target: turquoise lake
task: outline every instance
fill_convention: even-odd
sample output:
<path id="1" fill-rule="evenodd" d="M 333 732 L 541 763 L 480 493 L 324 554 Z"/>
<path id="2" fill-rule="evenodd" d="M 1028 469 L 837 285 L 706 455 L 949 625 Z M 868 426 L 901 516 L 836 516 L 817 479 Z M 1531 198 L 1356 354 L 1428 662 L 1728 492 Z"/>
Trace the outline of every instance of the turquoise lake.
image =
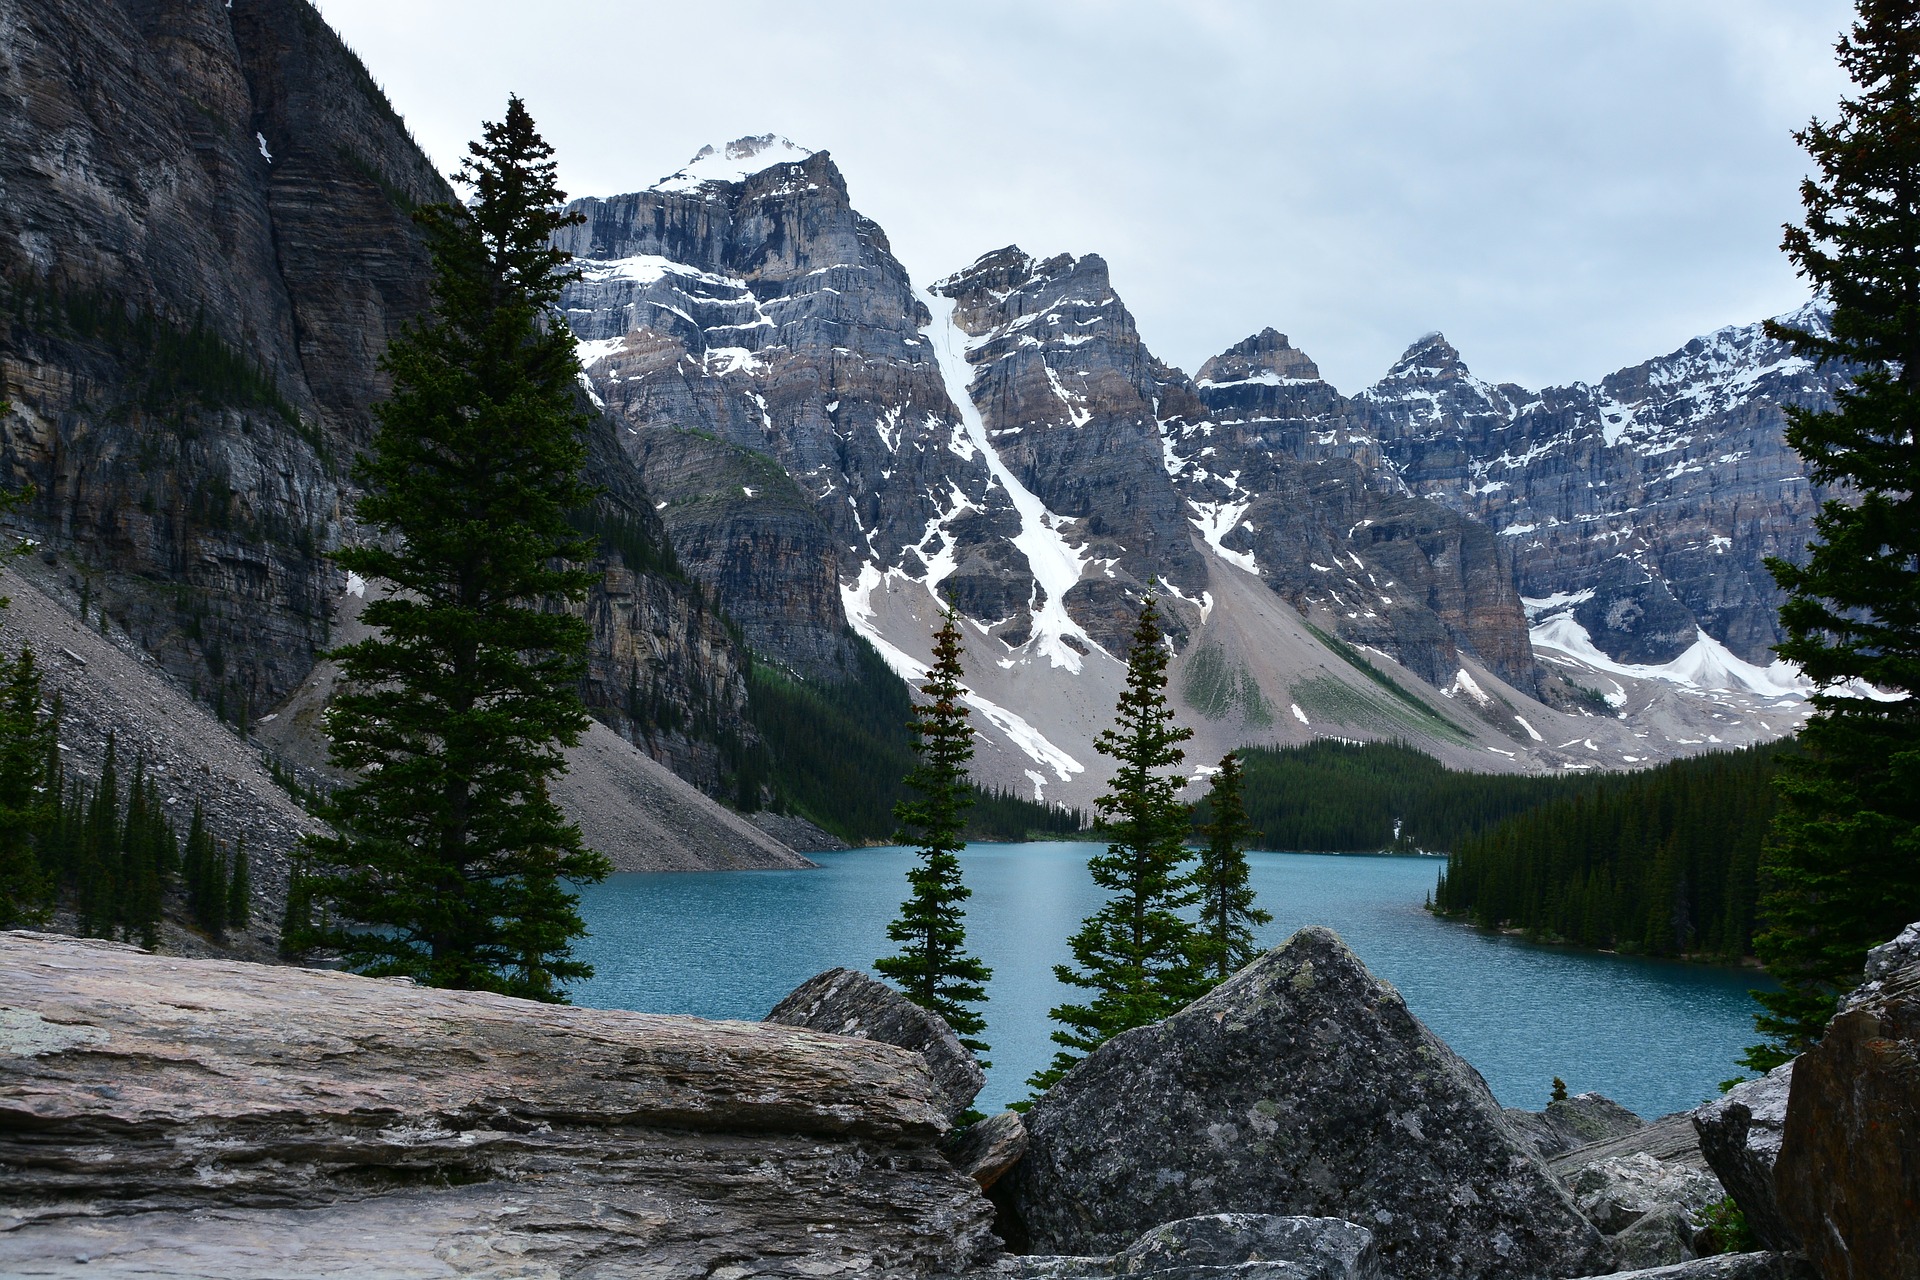
<path id="1" fill-rule="evenodd" d="M 1575 1092 L 1598 1090 L 1647 1117 L 1693 1107 L 1734 1074 L 1736 1053 L 1753 1039 L 1749 989 L 1766 981 L 1751 971 L 1583 953 L 1485 934 L 1431 917 L 1422 907 L 1444 861 L 1436 858 L 1249 853 L 1259 903 L 1276 916 L 1260 940 L 1271 946 L 1308 923 L 1336 929 L 1375 973 L 1396 985 L 1415 1014 L 1483 1074 L 1502 1104 L 1540 1109 L 1557 1074 Z M 582 890 L 581 909 L 591 933 L 577 951 L 597 972 L 570 992 L 579 1005 L 757 1020 L 800 981 L 837 964 L 862 969 L 891 950 L 884 933 L 904 894 L 911 850 L 887 848 L 814 855 L 818 871 L 620 874 Z M 970 945 L 995 970 L 986 1010 L 992 1067 L 978 1106 L 989 1111 L 1026 1096 L 1025 1079 L 1052 1057 L 1047 1010 L 1075 993 L 1054 980 L 1052 966 L 1068 959 L 1066 939 L 1103 898 L 1085 872 L 1086 843 L 974 844 L 963 855 Z"/>

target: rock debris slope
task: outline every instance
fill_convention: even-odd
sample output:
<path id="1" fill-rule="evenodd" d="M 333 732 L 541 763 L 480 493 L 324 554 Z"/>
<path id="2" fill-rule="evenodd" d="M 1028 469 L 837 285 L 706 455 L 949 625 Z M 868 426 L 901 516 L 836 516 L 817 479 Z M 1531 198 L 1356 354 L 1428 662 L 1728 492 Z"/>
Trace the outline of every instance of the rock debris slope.
<path id="1" fill-rule="evenodd" d="M 559 1007 L 317 971 L 152 957 L 118 945 L 0 933 L 0 1165 L 0 1274 L 474 1276 L 688 1275 L 797 1276 L 955 1274 L 994 1255 L 989 1204 L 934 1148 L 946 1125 L 937 1091 L 918 1056 L 889 1046 L 784 1027 Z"/>

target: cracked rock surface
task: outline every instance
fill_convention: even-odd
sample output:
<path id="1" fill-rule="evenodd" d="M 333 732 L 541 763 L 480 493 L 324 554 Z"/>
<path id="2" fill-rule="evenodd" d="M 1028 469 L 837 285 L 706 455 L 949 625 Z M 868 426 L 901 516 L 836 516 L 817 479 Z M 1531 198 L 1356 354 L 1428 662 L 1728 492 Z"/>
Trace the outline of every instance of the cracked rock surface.
<path id="1" fill-rule="evenodd" d="M 917 1054 L 790 1027 L 562 1007 L 311 970 L 152 956 L 127 947 L 32 934 L 0 933 L 0 1275 L 202 1275 L 505 1276 L 954 1274 L 992 1259 L 991 1206 L 934 1146 L 946 1126 L 937 1091 Z"/>

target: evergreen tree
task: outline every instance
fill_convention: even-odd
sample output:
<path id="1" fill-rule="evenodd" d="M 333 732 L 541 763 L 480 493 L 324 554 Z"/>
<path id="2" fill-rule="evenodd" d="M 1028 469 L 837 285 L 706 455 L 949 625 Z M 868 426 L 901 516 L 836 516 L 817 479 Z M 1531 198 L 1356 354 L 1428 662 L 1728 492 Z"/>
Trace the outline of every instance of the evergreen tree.
<path id="1" fill-rule="evenodd" d="M 1784 990 L 1761 994 L 1757 1027 L 1768 1040 L 1747 1051 L 1745 1065 L 1763 1070 L 1816 1043 L 1840 993 L 1858 982 L 1866 951 L 1920 915 L 1920 441 L 1920 72 L 1920 14 L 1909 0 L 1859 0 L 1857 21 L 1836 49 L 1858 93 L 1842 101 L 1835 122 L 1814 121 L 1795 135 L 1819 171 L 1802 185 L 1805 225 L 1787 227 L 1783 249 L 1833 306 L 1829 332 L 1774 326 L 1771 334 L 1817 362 L 1851 366 L 1855 376 L 1828 411 L 1788 407 L 1787 439 L 1807 463 L 1811 481 L 1840 493 L 1822 505 L 1804 566 L 1774 559 L 1768 566 L 1789 597 L 1780 614 L 1788 639 L 1776 649 L 1817 683 L 1813 715 L 1800 735 L 1804 755 L 1788 764 L 1768 856 L 1756 951 Z M 1892 701 L 1842 695 L 1854 681 L 1905 697 Z"/>
<path id="2" fill-rule="evenodd" d="M 915 795 L 895 804 L 898 843 L 917 845 L 921 862 L 907 874 L 911 893 L 888 928 L 889 940 L 903 944 L 898 954 L 875 961 L 875 970 L 898 984 L 909 1000 L 942 1016 L 970 1049 L 984 1053 L 988 1046 L 978 1038 L 986 1022 L 971 1005 L 984 1001 L 990 969 L 966 951 L 963 903 L 972 893 L 964 884 L 957 854 L 964 845 L 965 816 L 975 797 L 966 768 L 973 754 L 971 717 L 963 701 L 962 638 L 956 611 L 949 605 L 934 639 L 934 663 L 921 690 L 927 700 L 910 723 L 917 760 L 904 782 Z"/>
<path id="3" fill-rule="evenodd" d="M 1245 850 L 1259 834 L 1248 820 L 1242 798 L 1242 774 L 1236 753 L 1224 755 L 1207 794 L 1210 821 L 1199 829 L 1206 842 L 1190 881 L 1199 898 L 1199 927 L 1194 940 L 1196 958 L 1212 983 L 1225 980 L 1261 953 L 1253 940 L 1253 927 L 1271 923 L 1271 912 L 1255 907 Z"/>
<path id="4" fill-rule="evenodd" d="M 388 588 L 364 609 L 374 636 L 334 652 L 347 683 L 327 713 L 331 760 L 357 777 L 331 797 L 323 812 L 338 834 L 310 839 L 307 888 L 330 922 L 293 937 L 291 946 L 330 946 L 363 974 L 412 976 L 426 985 L 482 989 L 557 1001 L 565 997 L 554 981 L 590 972 L 566 957 L 584 927 L 563 882 L 600 880 L 610 868 L 555 807 L 543 786 L 589 722 L 576 690 L 589 633 L 586 621 L 555 606 L 586 594 L 592 545 L 566 518 L 592 496 L 580 477 L 585 450 L 572 336 L 555 310 L 569 255 L 551 246 L 554 233 L 579 219 L 561 213 L 550 150 L 515 97 L 501 123 L 486 125 L 457 178 L 474 192 L 471 204 L 435 206 L 419 213 L 434 263 L 433 312 L 391 344 L 383 365 L 394 381 L 374 441 L 354 472 L 366 491 L 356 515 L 384 538 L 339 553 L 340 565 Z"/>
<path id="5" fill-rule="evenodd" d="M 1097 828 L 1110 838 L 1106 851 L 1088 860 L 1093 881 L 1112 894 L 1069 941 L 1076 964 L 1054 968 L 1059 981 L 1094 993 L 1090 1001 L 1056 1006 L 1049 1016 L 1062 1025 L 1050 1038 L 1062 1047 L 1049 1066 L 1028 1081 L 1036 1093 L 1048 1089 L 1083 1056 L 1117 1034 L 1173 1014 L 1205 990 L 1205 977 L 1193 955 L 1194 926 L 1179 913 L 1196 899 L 1187 879 L 1180 874 L 1190 822 L 1189 810 L 1176 797 L 1184 779 L 1164 771 L 1185 760 L 1180 744 L 1193 732 L 1174 725 L 1165 694 L 1168 654 L 1151 594 L 1144 601 L 1128 654 L 1127 684 L 1117 706 L 1117 723 L 1098 737 L 1094 748 L 1117 763 L 1107 791 L 1096 803 Z"/>
<path id="6" fill-rule="evenodd" d="M 225 914 L 226 925 L 244 930 L 250 922 L 251 904 L 250 900 L 251 886 L 250 861 L 243 836 L 237 841 L 233 857 L 232 869 L 228 884 L 228 895 Z"/>
<path id="7" fill-rule="evenodd" d="M 51 790 L 46 770 L 50 751 L 57 756 L 55 718 L 43 710 L 40 674 L 31 652 L 24 649 L 17 658 L 0 654 L 0 929 L 43 922 L 52 903 L 53 885 L 42 860 L 41 847 L 55 823 L 59 794 L 56 781 Z"/>

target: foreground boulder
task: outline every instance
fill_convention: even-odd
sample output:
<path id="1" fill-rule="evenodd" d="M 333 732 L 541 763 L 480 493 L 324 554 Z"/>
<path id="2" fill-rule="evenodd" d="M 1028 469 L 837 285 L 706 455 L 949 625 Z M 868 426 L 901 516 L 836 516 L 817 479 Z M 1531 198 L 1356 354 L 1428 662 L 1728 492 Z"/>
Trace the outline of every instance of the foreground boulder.
<path id="1" fill-rule="evenodd" d="M 949 1135 L 942 1143 L 942 1149 L 954 1166 L 974 1179 L 983 1190 L 989 1189 L 1025 1155 L 1027 1135 L 1021 1116 L 1014 1111 L 1004 1111 Z"/>
<path id="2" fill-rule="evenodd" d="M 1798 1234 L 1781 1215 L 1774 1191 L 1774 1169 L 1780 1150 L 1796 1063 L 1787 1063 L 1758 1079 L 1746 1082 L 1696 1109 L 1692 1115 L 1702 1151 L 1715 1174 L 1741 1210 L 1756 1239 L 1771 1250 L 1792 1251 L 1799 1247 Z"/>
<path id="3" fill-rule="evenodd" d="M 953 1274 L 992 1258 L 991 1205 L 938 1152 L 944 1103 L 918 1054 L 787 1027 L 563 1007 L 310 970 L 151 956 L 126 947 L 34 934 L 0 933 L 0 1276 L 58 1273 L 82 1260 L 87 1275 L 615 1276 Z"/>
<path id="4" fill-rule="evenodd" d="M 1162 1225 L 1140 1237 L 1120 1253 L 1107 1257 L 1031 1256 L 1011 1259 L 1012 1274 L 1020 1280 L 1380 1280 L 1380 1255 L 1370 1230 L 1340 1219 L 1228 1213 L 1195 1217 Z"/>
<path id="5" fill-rule="evenodd" d="M 1670 1265 L 1611 1273 L 1603 1277 L 1593 1277 L 1588 1280 L 1818 1280 L 1805 1261 L 1796 1256 L 1770 1252 L 1752 1252 L 1717 1256 Z"/>
<path id="6" fill-rule="evenodd" d="M 1518 1136 L 1544 1158 L 1554 1157 L 1587 1145 L 1628 1135 L 1645 1127 L 1646 1121 L 1630 1110 L 1596 1092 L 1586 1092 L 1572 1097 L 1551 1101 L 1542 1113 L 1513 1108 L 1503 1108 L 1503 1115 Z"/>
<path id="7" fill-rule="evenodd" d="M 920 1054 L 941 1091 L 943 1111 L 951 1121 L 965 1112 L 985 1084 L 985 1075 L 971 1051 L 961 1044 L 946 1020 L 912 1002 L 896 990 L 860 972 L 837 967 L 811 978 L 780 1001 L 764 1020 L 769 1023 L 805 1028 L 897 1046 Z"/>
<path id="8" fill-rule="evenodd" d="M 1868 983 L 1829 1024 L 1820 1043 L 1797 1059 L 1773 1181 L 1779 1211 L 1823 1277 L 1834 1280 L 1920 1280 L 1920 955 L 1913 954 L 1908 939 L 1920 943 L 1920 926 L 1914 926 L 1887 948 L 1878 949 L 1868 971 Z"/>
<path id="9" fill-rule="evenodd" d="M 1332 931 L 1312 927 L 1289 940 L 1171 1019 L 1122 1034 L 1090 1055 L 1027 1112 L 1028 1153 L 994 1190 L 1008 1232 L 1030 1254 L 1110 1254 L 1162 1222 L 1224 1212 L 1338 1217 L 1361 1224 L 1375 1235 L 1387 1273 L 1402 1276 L 1496 1277 L 1583 1276 L 1607 1270 L 1605 1245 L 1538 1160 L 1512 1133 L 1482 1078 L 1417 1020 L 1393 987 L 1376 979 Z"/>

